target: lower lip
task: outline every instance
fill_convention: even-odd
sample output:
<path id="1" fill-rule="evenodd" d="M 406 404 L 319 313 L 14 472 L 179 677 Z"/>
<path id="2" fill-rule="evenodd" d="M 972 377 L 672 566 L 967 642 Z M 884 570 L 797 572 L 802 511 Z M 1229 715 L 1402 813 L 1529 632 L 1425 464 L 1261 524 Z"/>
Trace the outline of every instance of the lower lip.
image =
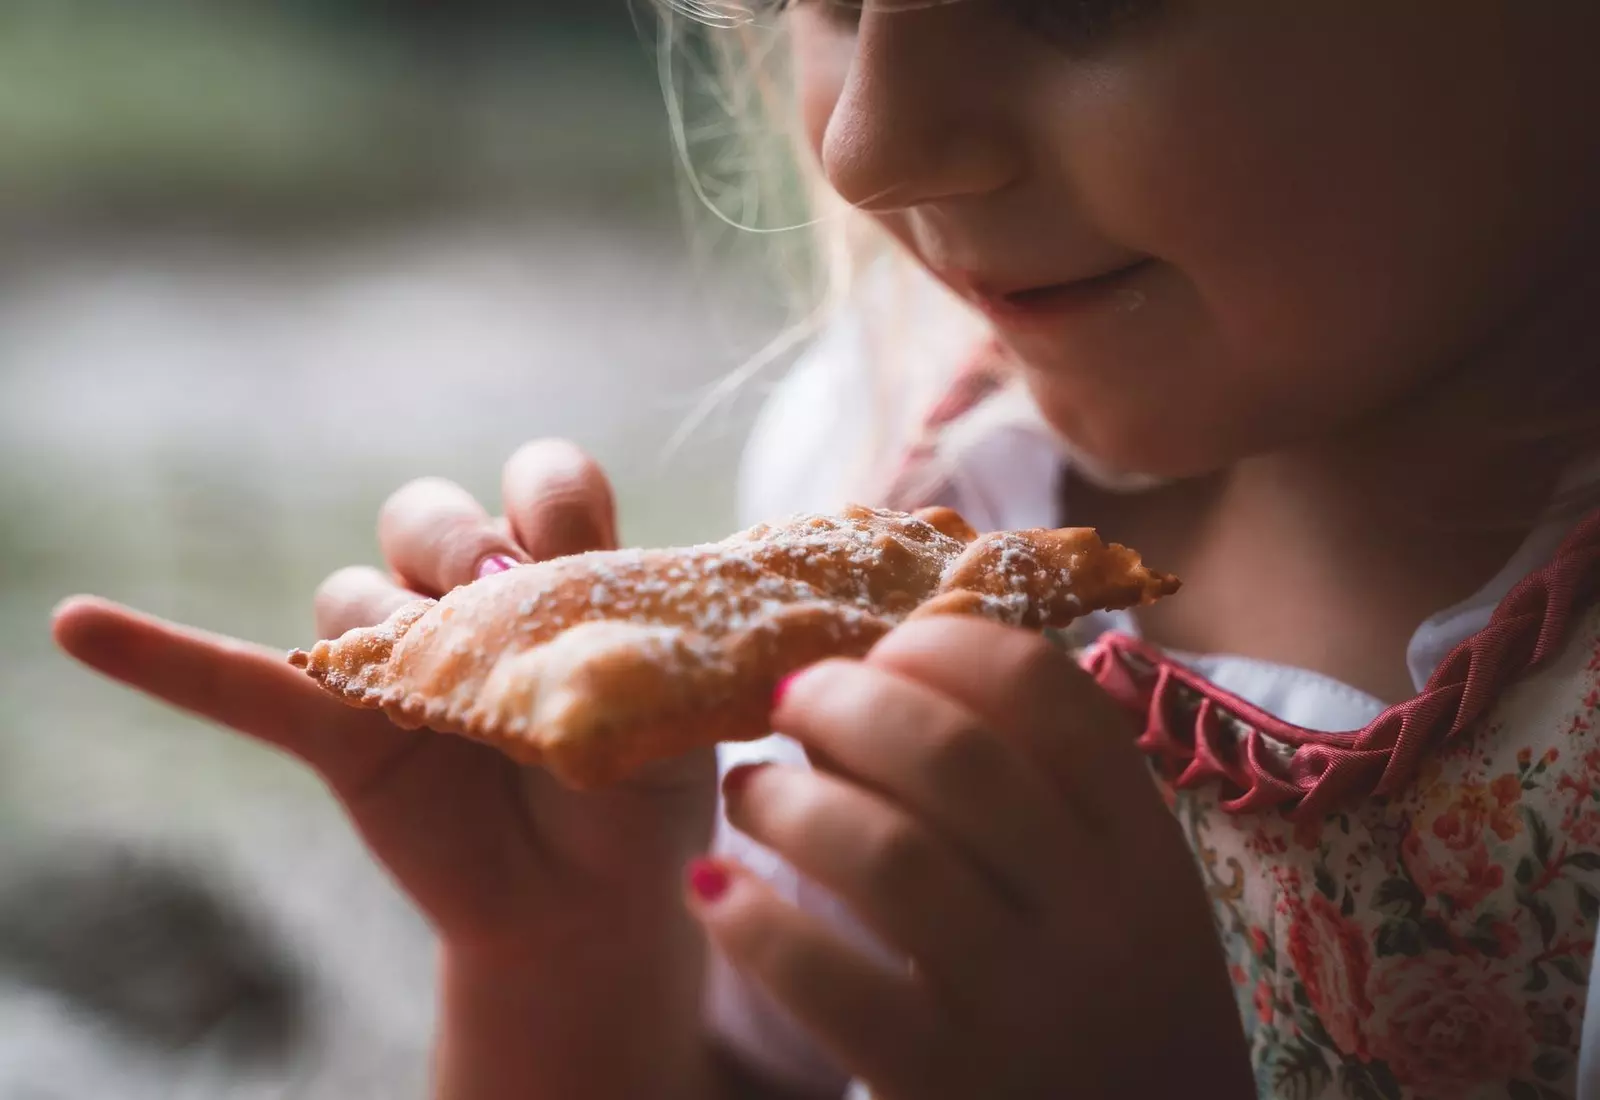
<path id="1" fill-rule="evenodd" d="M 1144 260 L 1100 276 L 1004 296 L 982 296 L 976 304 L 997 323 L 1012 325 L 1036 325 L 1091 311 L 1114 308 L 1132 311 L 1144 303 L 1143 293 L 1131 285 L 1154 261 Z"/>

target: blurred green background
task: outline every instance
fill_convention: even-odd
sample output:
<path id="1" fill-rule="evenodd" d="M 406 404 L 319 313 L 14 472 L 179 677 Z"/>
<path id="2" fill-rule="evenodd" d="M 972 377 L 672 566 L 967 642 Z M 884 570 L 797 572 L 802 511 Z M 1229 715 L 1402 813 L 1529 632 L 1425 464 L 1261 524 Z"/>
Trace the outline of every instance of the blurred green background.
<path id="1" fill-rule="evenodd" d="M 286 761 L 96 681 L 51 652 L 45 620 L 58 598 L 82 589 L 286 649 L 310 638 L 310 592 L 336 566 L 375 560 L 374 515 L 387 493 L 417 474 L 448 475 L 494 502 L 500 463 L 520 441 L 554 433 L 579 441 L 613 472 L 627 541 L 653 544 L 719 536 L 733 524 L 731 473 L 761 385 L 750 387 L 668 455 L 666 442 L 708 391 L 782 325 L 776 294 L 746 239 L 686 228 L 659 84 L 651 15 L 619 0 L 5 0 L 0 6 L 0 770 L 0 1097 L 420 1096 L 432 1006 L 429 936 L 370 863 L 316 784 Z M 119 845 L 168 861 L 239 904 L 306 977 L 311 1026 L 286 1057 L 244 1064 L 216 1051 L 208 1033 L 176 1045 L 152 1043 L 24 965 L 6 965 L 5 928 L 33 914 L 40 866 L 71 879 L 74 855 Z M 73 941 L 72 921 L 51 919 L 43 933 L 68 960 L 100 951 L 112 973 L 144 942 L 113 924 Z M 174 997 L 153 946 L 139 996 Z"/>

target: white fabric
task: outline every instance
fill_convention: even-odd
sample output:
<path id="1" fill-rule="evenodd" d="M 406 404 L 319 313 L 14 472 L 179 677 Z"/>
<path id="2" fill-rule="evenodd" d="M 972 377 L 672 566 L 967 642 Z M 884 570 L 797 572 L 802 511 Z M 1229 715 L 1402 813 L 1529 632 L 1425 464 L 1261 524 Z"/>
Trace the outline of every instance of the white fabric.
<path id="1" fill-rule="evenodd" d="M 967 350 L 981 345 L 982 323 L 952 301 L 950 293 L 924 275 L 905 270 L 905 265 L 882 265 L 863 276 L 867 285 L 857 297 L 875 302 L 904 299 L 904 324 L 873 314 L 874 324 L 853 301 L 838 310 L 813 346 L 779 384 L 758 417 L 740 471 L 738 502 L 742 517 L 750 523 L 780 519 L 797 512 L 832 511 L 881 489 L 870 480 L 883 474 L 882 462 L 905 451 L 922 411 L 941 396 L 951 376 L 963 365 Z M 885 369 L 895 377 L 876 380 L 862 370 L 865 362 L 889 359 Z"/>
<path id="2" fill-rule="evenodd" d="M 950 503 L 960 502 L 959 512 L 978 530 L 1015 530 L 1049 525 L 1055 511 L 1062 457 L 1048 438 L 1041 438 L 1030 420 L 1031 404 L 1020 389 L 1008 389 L 980 408 L 962 430 L 985 429 L 961 444 L 963 461 L 946 470 L 950 483 Z"/>
<path id="3" fill-rule="evenodd" d="M 1586 1006 L 1580 1048 L 1577 1090 L 1577 1100 L 1600 1100 L 1600 981 L 1595 980 L 1600 974 L 1600 945 L 1591 965 L 1591 979 L 1587 989 Z"/>
<path id="4" fill-rule="evenodd" d="M 850 502 L 850 485 L 857 475 L 856 460 L 875 430 L 871 403 L 863 400 L 856 366 L 865 337 L 859 316 L 845 313 L 832 324 L 796 370 L 791 371 L 759 413 L 741 465 L 737 500 L 742 521 L 751 524 L 780 518 L 784 512 L 826 512 Z M 830 446 L 786 445 L 816 439 L 818 425 L 827 424 Z"/>
<path id="5" fill-rule="evenodd" d="M 863 427 L 837 411 L 848 404 L 838 362 L 830 355 L 805 362 L 783 383 L 751 443 L 741 495 L 750 522 L 794 512 L 832 507 L 849 496 L 829 480 L 840 473 L 831 458 L 853 447 L 849 435 Z M 1057 477 L 1071 453 L 1026 406 L 1007 396 L 972 418 L 984 428 L 959 443 L 959 462 L 946 471 L 950 491 L 939 501 L 960 510 L 980 531 L 1057 525 Z M 728 1046 L 779 1081 L 822 1095 L 839 1096 L 850 1083 L 783 1011 L 719 960 L 713 965 L 709 1005 L 710 1025 Z M 1175 655 L 1220 687 L 1293 724 L 1321 731 L 1348 731 L 1363 728 L 1384 709 L 1384 703 L 1358 689 L 1311 671 L 1227 654 Z M 1501 571 L 1470 598 L 1423 621 L 1408 645 L 1407 660 L 1414 686 L 1419 692 L 1447 653 L 1486 624 L 1494 607 L 1518 580 L 1549 560 L 1576 520 L 1552 520 L 1535 530 Z M 888 961 L 891 957 L 844 907 L 773 854 L 720 820 L 715 849 L 752 867 L 784 898 L 826 920 L 847 942 Z M 805 766 L 804 752 L 789 739 L 774 737 L 755 743 L 720 747 L 723 770 L 741 761 L 768 760 Z M 1584 1080 L 1600 1075 L 1600 994 L 1593 983 L 1583 1048 Z M 1112 629 L 1137 634 L 1131 614 L 1107 612 L 1087 620 L 1090 635 Z M 1599 460 L 1572 471 L 1562 488 L 1600 482 Z M 1580 1095 L 1600 1100 L 1600 1087 Z M 808 483 L 806 470 L 822 475 Z"/>
<path id="6" fill-rule="evenodd" d="M 1520 580 L 1549 560 L 1576 522 L 1551 521 L 1535 530 L 1501 570 L 1485 587 L 1462 603 L 1437 613 L 1422 624 L 1408 648 L 1408 667 L 1419 688 L 1458 643 L 1485 627 L 1494 608 Z M 1574 464 L 1558 484 L 1555 492 L 1558 498 L 1600 483 L 1600 456 Z"/>

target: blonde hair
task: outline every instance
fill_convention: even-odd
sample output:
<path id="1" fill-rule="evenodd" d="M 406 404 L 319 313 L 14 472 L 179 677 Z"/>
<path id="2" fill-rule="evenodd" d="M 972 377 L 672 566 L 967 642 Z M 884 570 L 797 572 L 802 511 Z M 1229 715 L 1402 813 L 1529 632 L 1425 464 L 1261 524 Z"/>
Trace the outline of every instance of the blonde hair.
<path id="1" fill-rule="evenodd" d="M 917 348 L 915 338 L 931 328 L 928 310 L 940 311 L 953 329 L 971 321 L 971 311 L 912 262 L 868 216 L 850 206 L 827 183 L 803 139 L 787 66 L 788 52 L 781 19 L 764 20 L 738 0 L 653 0 L 658 19 L 658 70 L 677 157 L 685 216 L 697 224 L 702 248 L 728 233 L 761 239 L 764 260 L 786 293 L 786 322 L 774 338 L 713 387 L 675 436 L 678 443 L 720 404 L 760 374 L 789 360 L 847 310 L 859 325 L 868 363 L 860 382 L 880 430 L 860 442 L 852 480 L 862 500 L 879 496 L 897 449 L 906 445 L 948 377 L 981 342 L 975 326 L 967 347 Z"/>

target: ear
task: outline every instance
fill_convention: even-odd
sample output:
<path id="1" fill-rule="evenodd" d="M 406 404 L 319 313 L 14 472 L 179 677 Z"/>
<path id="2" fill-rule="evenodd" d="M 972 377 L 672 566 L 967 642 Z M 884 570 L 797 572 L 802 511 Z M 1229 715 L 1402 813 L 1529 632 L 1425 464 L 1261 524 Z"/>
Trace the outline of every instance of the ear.
<path id="1" fill-rule="evenodd" d="M 977 537 L 977 533 L 958 512 L 950 508 L 941 506 L 921 509 L 912 514 L 942 533 L 963 543 L 971 544 Z"/>

